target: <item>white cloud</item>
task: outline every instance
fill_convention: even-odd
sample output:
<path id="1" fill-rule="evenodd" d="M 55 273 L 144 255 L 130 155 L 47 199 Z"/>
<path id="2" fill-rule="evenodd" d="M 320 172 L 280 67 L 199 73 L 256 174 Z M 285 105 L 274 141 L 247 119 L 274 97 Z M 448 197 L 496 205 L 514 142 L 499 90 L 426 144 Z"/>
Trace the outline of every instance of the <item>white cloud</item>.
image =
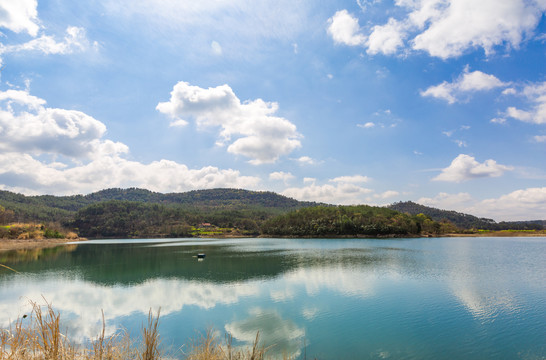
<path id="1" fill-rule="evenodd" d="M 439 57 L 443 59 L 460 56 L 468 50 L 481 48 L 488 54 L 493 53 L 496 47 L 517 48 L 526 37 L 531 36 L 546 9 L 546 3 L 542 0 L 517 0 L 500 2 L 496 0 L 482 0 L 478 2 L 474 0 L 396 0 L 395 4 L 403 15 L 397 18 L 390 18 L 385 25 L 371 25 L 369 39 L 365 42 L 366 36 L 358 25 L 358 19 L 348 14 L 347 10 L 338 11 L 330 20 L 331 24 L 338 14 L 340 21 L 340 29 L 334 33 L 329 30 L 335 42 L 356 46 L 366 45 L 369 53 L 393 54 L 403 47 L 405 38 L 410 38 L 406 47 L 427 52 L 431 56 Z"/>
<path id="2" fill-rule="evenodd" d="M 87 38 L 85 28 L 70 26 L 66 30 L 66 34 L 62 42 L 57 42 L 52 36 L 46 35 L 42 35 L 39 37 L 22 44 L 10 45 L 4 46 L 0 44 L 0 54 L 21 52 L 24 51 L 38 51 L 47 54 L 69 54 L 79 51 L 83 51 L 91 47 L 89 40 Z"/>
<path id="3" fill-rule="evenodd" d="M 382 193 L 374 195 L 375 198 L 386 199 L 398 196 L 401 194 L 397 191 L 391 190 L 389 190 Z"/>
<path id="4" fill-rule="evenodd" d="M 442 170 L 441 174 L 432 179 L 436 181 L 459 182 L 482 177 L 500 177 L 504 172 L 513 170 L 513 167 L 498 164 L 492 159 L 487 160 L 483 163 L 477 162 L 474 157 L 460 153 L 452 162 L 449 167 Z"/>
<path id="5" fill-rule="evenodd" d="M 517 93 L 516 89 L 512 88 L 508 88 L 504 90 L 503 90 L 502 94 L 505 95 L 515 95 Z"/>
<path id="6" fill-rule="evenodd" d="M 428 51 L 429 55 L 447 58 L 461 55 L 466 49 L 480 47 L 484 49 L 486 54 L 492 52 L 494 46 L 508 44 L 517 48 L 521 42 L 525 33 L 530 33 L 536 26 L 546 6 L 543 1 L 527 1 L 519 0 L 504 2 L 499 2 L 495 0 L 483 0 L 478 2 L 471 0 L 451 0 L 446 5 L 443 1 L 433 0 L 434 6 L 427 8 L 431 11 L 422 19 L 430 22 L 429 28 L 414 38 L 413 49 Z M 425 11 L 428 1 L 421 1 L 413 13 Z"/>
<path id="7" fill-rule="evenodd" d="M 212 41 L 211 46 L 212 53 L 219 56 L 222 55 L 222 48 L 220 44 L 216 41 Z"/>
<path id="8" fill-rule="evenodd" d="M 537 135 L 533 137 L 534 141 L 539 142 L 546 142 L 546 135 Z"/>
<path id="9" fill-rule="evenodd" d="M 487 199 L 479 201 L 473 198 L 470 194 L 463 192 L 455 194 L 450 194 L 442 192 L 433 197 L 423 197 L 417 200 L 418 203 L 425 205 L 447 210 L 453 210 L 481 217 L 491 218 L 497 221 L 540 220 L 546 219 L 546 187 L 540 188 L 529 188 L 514 191 L 496 198 Z"/>
<path id="10" fill-rule="evenodd" d="M 365 129 L 372 128 L 376 126 L 374 122 L 367 122 L 364 124 L 357 124 L 358 127 L 365 128 Z"/>
<path id="11" fill-rule="evenodd" d="M 333 179 L 329 180 L 330 182 L 343 183 L 353 183 L 351 184 L 360 183 L 365 183 L 370 181 L 370 178 L 366 176 L 358 175 L 354 175 L 352 176 L 345 176 L 337 177 Z"/>
<path id="12" fill-rule="evenodd" d="M 372 54 L 382 53 L 388 55 L 396 53 L 398 49 L 404 45 L 403 40 L 405 36 L 404 25 L 391 17 L 386 25 L 375 25 L 366 42 L 367 49 L 367 53 Z"/>
<path id="13" fill-rule="evenodd" d="M 476 204 L 467 210 L 479 216 L 485 216 L 493 218 L 498 221 L 523 220 L 542 220 L 546 219 L 546 187 L 540 188 L 530 188 L 517 190 L 505 195 L 503 195 L 498 198 L 484 200 Z"/>
<path id="14" fill-rule="evenodd" d="M 10 0 L 0 2 L 0 27 L 3 27 L 17 33 L 26 32 L 33 37 L 37 35 L 39 28 L 39 23 L 37 9 L 37 0 L 26 0 L 8 1 Z"/>
<path id="15" fill-rule="evenodd" d="M 225 187 L 236 188 L 256 188 L 260 181 L 258 177 L 242 176 L 239 171 L 230 169 L 223 170 L 216 167 L 208 166 L 198 169 L 190 169 L 185 165 L 167 160 L 156 161 L 146 164 L 127 160 L 119 155 L 119 149 L 114 148 L 120 143 L 106 141 L 101 148 L 112 146 L 114 149 L 104 151 L 89 163 L 72 167 L 60 166 L 58 162 L 49 163 L 38 160 L 27 154 L 15 153 L 0 153 L 0 181 L 2 189 L 30 194 L 55 194 L 59 195 L 82 194 L 88 193 L 111 187 L 138 187 L 160 192 L 180 192 L 198 189 L 221 188 Z"/>
<path id="16" fill-rule="evenodd" d="M 349 14 L 347 10 L 339 10 L 328 20 L 329 25 L 327 30 L 335 43 L 347 45 L 351 46 L 362 45 L 366 43 L 366 37 L 362 34 L 358 21 L 353 15 Z"/>
<path id="17" fill-rule="evenodd" d="M 163 192 L 222 187 L 255 188 L 260 181 L 258 177 L 243 176 L 236 170 L 224 170 L 213 167 L 204 167 L 200 169 L 188 169 L 185 165 L 167 160 L 155 161 L 147 165 L 125 159 L 123 155 L 128 153 L 129 149 L 125 144 L 102 138 L 106 131 L 106 125 L 81 111 L 50 108 L 46 107 L 46 101 L 30 94 L 27 90 L 7 90 L 0 93 L 0 181 L 2 189 L 28 193 L 66 194 L 85 193 L 111 187 L 128 187 L 135 186 Z M 72 160 L 67 162 L 63 157 Z"/>
<path id="18" fill-rule="evenodd" d="M 451 104 L 461 100 L 460 99 L 464 94 L 480 91 L 486 91 L 505 86 L 507 85 L 494 76 L 478 71 L 469 72 L 468 66 L 466 67 L 462 74 L 452 83 L 445 81 L 438 85 L 430 87 L 424 91 L 421 91 L 421 96 L 429 96 L 445 100 Z"/>
<path id="19" fill-rule="evenodd" d="M 506 116 L 525 122 L 537 124 L 546 124 L 546 80 L 545 82 L 525 86 L 521 93 L 526 99 L 530 105 L 529 110 L 522 110 L 515 107 L 509 107 L 506 111 Z"/>
<path id="20" fill-rule="evenodd" d="M 316 161 L 308 156 L 303 156 L 301 157 L 296 159 L 294 159 L 302 165 L 313 165 L 317 163 Z"/>
<path id="21" fill-rule="evenodd" d="M 417 200 L 417 203 L 424 205 L 438 208 L 448 210 L 458 210 L 465 209 L 468 205 L 474 201 L 471 195 L 467 193 L 450 194 L 442 192 L 431 198 L 423 197 Z"/>
<path id="22" fill-rule="evenodd" d="M 273 172 L 269 174 L 269 179 L 274 180 L 280 180 L 286 183 L 290 180 L 294 178 L 294 177 L 295 176 L 288 172 L 279 171 L 277 172 Z"/>
<path id="23" fill-rule="evenodd" d="M 72 26 L 68 26 L 63 40 L 58 43 L 52 35 L 41 34 L 41 36 L 37 37 L 41 28 L 37 10 L 37 0 L 20 0 L 16 1 L 4 1 L 0 2 L 0 28 L 6 28 L 16 33 L 25 32 L 35 39 L 26 42 L 7 45 L 0 43 L 0 55 L 28 51 L 38 51 L 47 54 L 68 54 L 78 51 L 82 51 L 90 48 L 90 43 L 87 38 L 85 29 L 80 27 Z M 98 46 L 95 42 L 93 46 Z"/>
<path id="24" fill-rule="evenodd" d="M 169 102 L 160 102 L 156 107 L 158 111 L 170 116 L 173 120 L 173 124 L 183 124 L 188 119 L 194 119 L 199 127 L 221 127 L 220 138 L 217 144 L 223 146 L 227 144 L 227 152 L 248 157 L 252 164 L 274 163 L 280 156 L 286 155 L 302 146 L 298 139 L 302 136 L 297 132 L 295 125 L 286 119 L 274 115 L 278 109 L 278 104 L 264 101 L 260 99 L 241 102 L 228 85 L 223 85 L 206 89 L 191 85 L 186 82 L 179 82 L 174 86 Z M 232 142 L 233 136 L 239 137 Z"/>
<path id="25" fill-rule="evenodd" d="M 461 140 L 454 140 L 454 141 L 458 146 L 459 147 L 466 147 L 468 146 L 466 142 L 467 141 Z"/>
<path id="26" fill-rule="evenodd" d="M 498 124 L 504 124 L 506 123 L 506 119 L 504 118 L 494 118 L 490 120 L 491 123 Z"/>
<path id="27" fill-rule="evenodd" d="M 335 183 L 335 185 L 326 184 L 324 185 L 317 185 L 315 179 L 303 182 L 309 185 L 299 188 L 294 187 L 285 189 L 281 194 L 289 197 L 304 201 L 313 201 L 334 204 L 348 205 L 362 203 L 365 195 L 373 191 L 356 184 L 368 181 L 367 177 L 356 175 L 358 176 L 349 176 L 332 179 L 329 181 Z"/>
<path id="28" fill-rule="evenodd" d="M 58 154 L 76 158 L 95 156 L 101 144 L 100 139 L 106 131 L 106 126 L 101 122 L 79 111 L 50 108 L 45 107 L 45 100 L 30 95 L 28 91 L 18 90 L 7 90 L 0 93 L 0 150 L 7 152 L 17 151 L 35 154 Z"/>

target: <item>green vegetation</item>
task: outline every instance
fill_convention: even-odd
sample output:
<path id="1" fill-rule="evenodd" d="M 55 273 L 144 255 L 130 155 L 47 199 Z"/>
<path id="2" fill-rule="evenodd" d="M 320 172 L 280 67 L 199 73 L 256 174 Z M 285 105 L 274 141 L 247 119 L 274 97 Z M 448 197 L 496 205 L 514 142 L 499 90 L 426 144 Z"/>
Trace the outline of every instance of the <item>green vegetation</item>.
<path id="1" fill-rule="evenodd" d="M 278 236 L 297 236 L 314 237 L 337 236 L 402 236 L 426 234 L 438 235 L 458 230 L 447 222 L 436 222 L 422 214 L 411 216 L 386 208 L 361 205 L 360 206 L 318 207 L 305 208 L 288 213 L 266 221 L 262 226 L 263 234 Z"/>
<path id="2" fill-rule="evenodd" d="M 0 226 L 0 238 L 9 239 L 18 239 L 22 240 L 31 239 L 75 239 L 79 236 L 73 232 L 67 231 L 57 224 L 51 224 L 47 225 L 39 224 L 31 224 L 25 223 L 21 224 L 18 223 L 14 224 Z"/>

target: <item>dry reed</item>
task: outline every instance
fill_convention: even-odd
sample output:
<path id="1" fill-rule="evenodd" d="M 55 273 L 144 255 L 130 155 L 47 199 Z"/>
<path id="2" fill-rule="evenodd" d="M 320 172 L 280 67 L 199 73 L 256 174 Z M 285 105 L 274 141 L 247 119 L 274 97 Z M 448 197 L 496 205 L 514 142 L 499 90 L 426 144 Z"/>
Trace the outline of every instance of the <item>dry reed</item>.
<path id="1" fill-rule="evenodd" d="M 161 359 L 160 338 L 158 329 L 160 313 L 160 308 L 155 316 L 150 308 L 146 325 L 142 330 L 142 338 L 141 343 L 134 345 L 126 331 L 119 331 L 113 335 L 107 337 L 104 315 L 102 311 L 102 329 L 95 339 L 86 347 L 75 346 L 61 330 L 60 314 L 54 311 L 52 305 L 46 301 L 46 305 L 41 306 L 34 302 L 30 302 L 32 309 L 30 315 L 24 315 L 16 320 L 8 329 L 0 329 L 0 360 L 124 360 L 128 359 L 141 360 L 154 360 Z M 271 348 L 260 344 L 259 331 L 251 347 L 234 347 L 231 335 L 227 333 L 224 344 L 211 328 L 206 333 L 191 341 L 189 353 L 183 357 L 189 360 L 263 360 L 267 358 L 265 353 Z"/>

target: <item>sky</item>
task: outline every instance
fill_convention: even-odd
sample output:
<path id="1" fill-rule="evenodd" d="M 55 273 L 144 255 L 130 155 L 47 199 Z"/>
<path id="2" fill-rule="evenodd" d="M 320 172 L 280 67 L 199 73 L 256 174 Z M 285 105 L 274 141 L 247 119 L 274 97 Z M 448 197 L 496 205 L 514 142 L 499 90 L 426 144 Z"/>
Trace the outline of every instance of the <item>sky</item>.
<path id="1" fill-rule="evenodd" d="M 86 194 L 107 188 L 138 187 L 164 193 L 214 188 L 236 188 L 271 191 L 297 199 L 329 203 L 382 205 L 409 200 L 437 208 L 460 211 L 500 221 L 546 219 L 546 0 L 355 0 L 351 1 L 221 0 L 207 1 L 153 0 L 0 0 L 0 189 L 31 195 L 49 194 L 56 195 Z"/>

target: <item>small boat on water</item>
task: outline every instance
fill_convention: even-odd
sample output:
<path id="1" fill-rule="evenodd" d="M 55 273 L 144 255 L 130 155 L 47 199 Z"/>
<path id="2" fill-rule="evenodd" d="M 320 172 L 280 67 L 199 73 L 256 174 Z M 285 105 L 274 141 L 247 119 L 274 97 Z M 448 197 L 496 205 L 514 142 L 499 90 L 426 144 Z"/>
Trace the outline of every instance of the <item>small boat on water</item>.
<path id="1" fill-rule="evenodd" d="M 206 254 L 204 253 L 198 253 L 197 256 L 198 259 L 204 259 L 206 256 Z"/>

